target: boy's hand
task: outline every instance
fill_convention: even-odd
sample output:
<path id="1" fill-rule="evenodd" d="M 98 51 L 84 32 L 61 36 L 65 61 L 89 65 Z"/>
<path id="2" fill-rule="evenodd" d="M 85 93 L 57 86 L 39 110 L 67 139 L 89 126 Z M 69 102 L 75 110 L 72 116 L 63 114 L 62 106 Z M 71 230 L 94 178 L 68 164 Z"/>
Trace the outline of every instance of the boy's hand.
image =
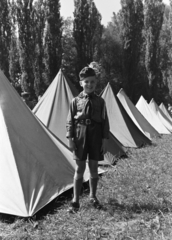
<path id="1" fill-rule="evenodd" d="M 72 151 L 76 150 L 76 147 L 75 143 L 72 138 L 67 139 L 69 140 L 69 147 Z"/>
<path id="2" fill-rule="evenodd" d="M 107 151 L 106 147 L 107 141 L 107 139 L 102 139 L 102 146 L 101 150 L 103 153 L 104 155 Z"/>

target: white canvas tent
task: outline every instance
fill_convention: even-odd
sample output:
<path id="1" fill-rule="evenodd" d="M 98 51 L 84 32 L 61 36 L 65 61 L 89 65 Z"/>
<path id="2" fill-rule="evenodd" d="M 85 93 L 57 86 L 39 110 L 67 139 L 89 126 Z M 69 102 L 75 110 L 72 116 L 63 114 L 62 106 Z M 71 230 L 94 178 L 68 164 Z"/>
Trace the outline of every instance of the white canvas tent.
<path id="1" fill-rule="evenodd" d="M 120 142 L 126 147 L 133 147 L 135 148 L 140 147 L 146 144 L 151 144 L 151 140 L 144 135 L 142 131 L 136 126 L 125 110 L 120 102 L 116 97 L 110 84 L 109 82 L 101 94 L 101 95 L 103 99 L 104 99 L 106 103 L 107 111 L 109 117 L 110 127 L 110 131 L 118 140 Z"/>
<path id="2" fill-rule="evenodd" d="M 171 132 L 172 132 L 172 124 L 158 106 L 154 99 L 152 99 L 149 104 L 149 105 L 154 112 L 160 120 L 165 127 Z"/>
<path id="3" fill-rule="evenodd" d="M 125 90 L 121 89 L 120 90 L 117 95 L 118 98 L 128 114 L 135 124 L 147 137 L 151 139 L 155 137 L 159 137 L 160 135 L 155 129 L 145 118 L 135 106 L 131 101 L 124 91 Z"/>
<path id="4" fill-rule="evenodd" d="M 66 136 L 66 121 L 69 109 L 70 102 L 72 98 L 78 94 L 78 92 L 70 82 L 65 77 L 62 71 L 60 70 L 53 81 L 52 82 L 38 102 L 32 111 L 50 131 L 54 134 L 67 146 L 68 146 L 68 142 Z"/>
<path id="5" fill-rule="evenodd" d="M 4 74 L 0 70 L 0 212 L 3 213 L 26 217 L 34 215 L 39 210 L 56 197 L 73 186 L 73 180 L 75 163 L 72 159 L 72 155 L 70 151 L 41 124 L 40 123 L 21 99 L 18 94 L 13 88 Z M 89 180 L 88 172 L 87 170 L 84 176 L 84 180 Z"/>
<path id="6" fill-rule="evenodd" d="M 157 116 L 152 110 L 146 100 L 145 100 L 143 96 L 141 96 L 138 101 L 136 105 L 137 108 L 147 120 L 160 134 L 170 134 L 170 132 L 162 123 Z"/>
<path id="7" fill-rule="evenodd" d="M 172 124 L 172 118 L 169 113 L 164 104 L 162 102 L 159 106 L 159 107 L 161 110 L 170 121 Z"/>

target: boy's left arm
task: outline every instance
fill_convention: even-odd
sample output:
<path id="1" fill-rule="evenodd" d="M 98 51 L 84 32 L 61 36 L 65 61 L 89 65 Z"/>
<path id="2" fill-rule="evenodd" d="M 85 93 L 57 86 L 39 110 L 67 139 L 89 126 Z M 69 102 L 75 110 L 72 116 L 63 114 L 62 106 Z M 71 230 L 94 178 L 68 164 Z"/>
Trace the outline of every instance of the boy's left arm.
<path id="1" fill-rule="evenodd" d="M 104 139 L 108 139 L 109 137 L 109 133 L 110 129 L 108 115 L 107 116 L 107 111 L 105 101 L 103 101 L 102 116 L 102 138 Z"/>
<path id="2" fill-rule="evenodd" d="M 107 112 L 105 101 L 103 102 L 102 115 L 102 150 L 105 155 L 106 151 L 106 144 L 108 137 L 109 139 L 109 134 L 110 128 L 109 121 L 108 117 Z"/>

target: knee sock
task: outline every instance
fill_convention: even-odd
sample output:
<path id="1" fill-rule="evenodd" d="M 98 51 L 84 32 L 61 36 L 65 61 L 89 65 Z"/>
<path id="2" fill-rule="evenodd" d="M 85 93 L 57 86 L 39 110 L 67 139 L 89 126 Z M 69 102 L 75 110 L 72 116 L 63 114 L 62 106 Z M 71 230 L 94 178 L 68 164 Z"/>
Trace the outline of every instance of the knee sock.
<path id="1" fill-rule="evenodd" d="M 75 202 L 79 203 L 79 197 L 80 195 L 83 182 L 83 178 L 77 179 L 74 178 L 73 194 L 73 202 Z"/>
<path id="2" fill-rule="evenodd" d="M 89 177 L 91 178 L 89 179 L 90 193 L 90 198 L 96 198 L 96 194 L 98 181 L 100 179 L 98 177 L 94 178 Z"/>

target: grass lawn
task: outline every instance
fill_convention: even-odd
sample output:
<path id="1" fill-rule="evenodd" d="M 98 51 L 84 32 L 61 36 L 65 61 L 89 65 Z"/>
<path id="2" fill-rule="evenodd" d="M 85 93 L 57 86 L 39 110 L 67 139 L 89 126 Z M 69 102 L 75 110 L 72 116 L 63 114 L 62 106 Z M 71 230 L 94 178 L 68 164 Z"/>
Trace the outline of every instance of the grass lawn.
<path id="1" fill-rule="evenodd" d="M 11 239 L 18 240 L 72 240 L 103 240 L 107 239 L 118 240 L 154 240 L 172 240 L 172 147 L 172 135 L 164 135 L 160 138 L 154 139 L 152 145 L 137 149 L 128 149 L 128 158 L 122 159 L 118 161 L 116 166 L 110 167 L 106 167 L 107 172 L 100 177 L 97 195 L 103 206 L 102 210 L 97 210 L 90 206 L 88 200 L 89 193 L 88 184 L 84 184 L 84 189 L 81 198 L 81 210 L 76 214 L 70 214 L 66 211 L 72 196 L 72 189 L 57 198 L 36 214 L 33 225 L 28 219 L 0 214 L 0 239 L 11 240 Z"/>

